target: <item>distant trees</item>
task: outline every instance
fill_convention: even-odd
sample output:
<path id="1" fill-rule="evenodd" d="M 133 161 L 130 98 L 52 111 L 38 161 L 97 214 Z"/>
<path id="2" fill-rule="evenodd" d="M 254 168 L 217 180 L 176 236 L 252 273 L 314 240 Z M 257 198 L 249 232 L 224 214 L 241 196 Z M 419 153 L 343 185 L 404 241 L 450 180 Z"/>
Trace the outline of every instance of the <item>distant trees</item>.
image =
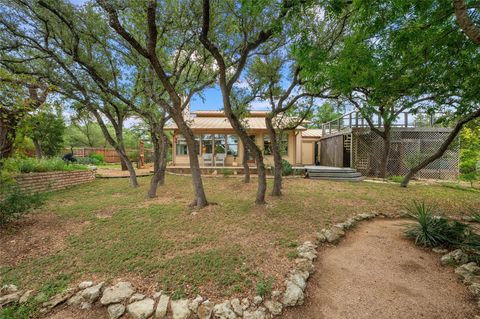
<path id="1" fill-rule="evenodd" d="M 18 127 L 22 120 L 32 112 L 40 108 L 45 103 L 50 92 L 49 86 L 44 82 L 28 76 L 19 76 L 12 73 L 8 70 L 4 68 L 0 68 L 0 160 L 9 157 L 14 151 L 13 147 L 17 133 Z"/>

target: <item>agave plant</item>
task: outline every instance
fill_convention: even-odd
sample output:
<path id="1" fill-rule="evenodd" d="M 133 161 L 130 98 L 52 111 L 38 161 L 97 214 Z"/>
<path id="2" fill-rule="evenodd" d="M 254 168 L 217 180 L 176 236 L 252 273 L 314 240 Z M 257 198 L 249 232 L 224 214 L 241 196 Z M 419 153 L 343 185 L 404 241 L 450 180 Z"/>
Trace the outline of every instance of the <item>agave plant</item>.
<path id="1" fill-rule="evenodd" d="M 412 225 L 409 225 L 405 233 L 409 237 L 414 239 L 416 244 L 418 245 L 434 247 L 443 246 L 461 246 L 465 243 L 466 235 L 471 233 L 468 225 L 455 221 L 449 222 L 446 218 L 439 216 L 434 216 L 432 208 L 423 203 L 414 202 L 413 208 L 408 208 L 408 215 L 417 222 Z"/>

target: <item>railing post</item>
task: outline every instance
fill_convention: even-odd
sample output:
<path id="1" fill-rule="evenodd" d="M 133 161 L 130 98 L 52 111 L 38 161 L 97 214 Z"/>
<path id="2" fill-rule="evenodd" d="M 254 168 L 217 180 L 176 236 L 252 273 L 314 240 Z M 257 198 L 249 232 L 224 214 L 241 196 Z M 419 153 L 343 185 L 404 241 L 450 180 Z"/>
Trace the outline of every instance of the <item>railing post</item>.
<path id="1" fill-rule="evenodd" d="M 358 122 L 359 124 L 358 117 L 358 112 L 356 112 L 355 115 L 355 125 L 358 129 Z"/>
<path id="2" fill-rule="evenodd" d="M 352 128 L 352 113 L 349 113 L 349 128 Z"/>
<path id="3" fill-rule="evenodd" d="M 329 127 L 329 134 L 331 134 L 331 122 L 328 123 Z"/>
<path id="4" fill-rule="evenodd" d="M 405 128 L 408 128 L 408 112 L 404 112 L 404 120 Z"/>
<path id="5" fill-rule="evenodd" d="M 434 125 L 434 116 L 432 113 L 430 116 L 430 127 L 433 127 Z"/>

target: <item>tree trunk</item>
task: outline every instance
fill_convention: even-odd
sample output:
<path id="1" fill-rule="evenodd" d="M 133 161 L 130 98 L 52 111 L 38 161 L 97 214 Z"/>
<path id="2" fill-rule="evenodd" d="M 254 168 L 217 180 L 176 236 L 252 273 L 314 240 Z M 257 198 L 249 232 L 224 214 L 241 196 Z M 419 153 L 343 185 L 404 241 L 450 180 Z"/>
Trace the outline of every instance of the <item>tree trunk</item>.
<path id="1" fill-rule="evenodd" d="M 153 198 L 157 196 L 156 192 L 159 185 L 164 185 L 165 181 L 165 173 L 167 161 L 168 141 L 166 136 L 163 131 L 163 127 L 153 127 L 151 131 L 152 142 L 154 146 L 154 174 L 152 177 L 148 194 L 149 198 Z"/>
<path id="2" fill-rule="evenodd" d="M 388 159 L 390 151 L 391 146 L 390 129 L 389 127 L 385 127 L 384 130 L 384 135 L 382 136 L 383 142 L 383 150 L 382 154 L 380 172 L 380 176 L 378 177 L 385 178 L 386 178 L 387 174 L 388 164 Z"/>
<path id="3" fill-rule="evenodd" d="M 264 160 L 262 152 L 252 139 L 250 138 L 238 119 L 232 111 L 229 98 L 228 93 L 223 92 L 224 104 L 224 110 L 230 123 L 235 131 L 239 136 L 241 138 L 242 142 L 246 143 L 249 150 L 251 152 L 255 159 L 257 167 L 258 181 L 257 190 L 257 194 L 255 202 L 257 204 L 265 204 L 266 182 L 266 174 Z"/>
<path id="4" fill-rule="evenodd" d="M 117 141 L 114 140 L 107 128 L 101 116 L 97 110 L 87 105 L 89 111 L 93 114 L 97 121 L 107 142 L 115 149 L 121 160 L 122 168 L 124 164 L 130 175 L 130 182 L 133 188 L 139 186 L 137 179 L 135 170 L 127 154 L 123 145 L 122 132 L 120 129 L 116 129 L 115 132 L 117 139 Z M 118 126 L 121 127 L 122 123 Z"/>
<path id="5" fill-rule="evenodd" d="M 464 1 L 465 0 L 453 0 L 453 5 L 456 18 L 458 24 L 463 31 L 475 44 L 480 46 L 480 29 L 470 17 L 468 14 L 468 9 Z"/>
<path id="6" fill-rule="evenodd" d="M 198 148 L 195 142 L 194 134 L 188 125 L 183 117 L 182 113 L 177 111 L 179 108 L 173 109 L 177 112 L 171 114 L 179 129 L 183 135 L 186 141 L 188 151 L 193 187 L 194 185 L 195 199 L 193 205 L 199 207 L 197 208 L 202 208 L 208 205 L 208 202 L 205 194 L 204 189 L 198 157 Z"/>
<path id="7" fill-rule="evenodd" d="M 249 152 L 247 144 L 242 139 L 243 151 L 243 157 L 242 161 L 244 172 L 244 183 L 250 183 L 250 168 L 248 162 Z"/>
<path id="8" fill-rule="evenodd" d="M 128 169 L 128 167 L 124 160 L 121 158 L 121 170 L 123 171 L 127 171 Z"/>
<path id="9" fill-rule="evenodd" d="M 281 188 L 282 190 L 282 158 L 279 147 L 277 138 L 277 134 L 273 126 L 272 120 L 269 116 L 265 118 L 266 125 L 270 139 L 272 153 L 274 161 L 274 178 L 273 187 L 271 195 L 274 196 L 282 196 Z"/>
<path id="10" fill-rule="evenodd" d="M 3 113 L 0 117 L 0 159 L 4 159 L 9 157 L 13 152 L 13 145 L 15 140 L 16 134 L 16 126 L 13 122 L 11 117 L 7 113 L 6 117 Z"/>
<path id="11" fill-rule="evenodd" d="M 35 149 L 36 157 L 39 159 L 43 158 L 43 153 L 41 145 L 39 141 L 35 138 L 34 137 L 33 141 Z"/>
<path id="12" fill-rule="evenodd" d="M 401 187 L 407 187 L 409 182 L 414 175 L 424 168 L 429 164 L 443 156 L 443 155 L 450 145 L 454 140 L 465 124 L 475 119 L 480 117 L 480 108 L 478 110 L 470 114 L 458 122 L 457 123 L 454 128 L 450 133 L 447 138 L 442 144 L 438 150 L 432 155 L 424 160 L 416 166 L 410 169 L 408 173 L 404 178 L 401 184 Z"/>

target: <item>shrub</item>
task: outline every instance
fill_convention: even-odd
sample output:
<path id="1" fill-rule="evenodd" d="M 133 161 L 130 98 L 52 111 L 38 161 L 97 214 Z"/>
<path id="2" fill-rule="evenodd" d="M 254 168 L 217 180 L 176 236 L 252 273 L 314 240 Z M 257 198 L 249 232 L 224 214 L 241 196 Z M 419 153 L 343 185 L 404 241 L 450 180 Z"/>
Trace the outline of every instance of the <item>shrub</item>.
<path id="1" fill-rule="evenodd" d="M 293 171 L 293 169 L 291 165 L 287 160 L 283 159 L 282 160 L 282 174 L 283 176 L 287 176 L 292 175 Z"/>
<path id="2" fill-rule="evenodd" d="M 268 279 L 263 279 L 256 283 L 256 294 L 263 297 L 271 293 L 272 289 L 272 285 L 273 281 L 271 278 L 266 278 Z"/>
<path id="3" fill-rule="evenodd" d="M 91 160 L 96 161 L 96 163 L 104 163 L 105 159 L 104 161 L 104 156 L 100 154 L 94 153 L 93 153 L 88 156 Z"/>
<path id="4" fill-rule="evenodd" d="M 128 154 L 129 159 L 134 162 L 138 161 L 139 156 L 139 152 L 137 151 L 133 151 Z"/>
<path id="5" fill-rule="evenodd" d="M 474 248 L 479 247 L 480 239 L 472 230 L 468 225 L 455 221 L 449 221 L 445 218 L 440 216 L 434 216 L 432 208 L 427 206 L 423 203 L 414 202 L 414 207 L 409 210 L 409 216 L 414 219 L 416 223 L 408 226 L 406 233 L 407 237 L 413 238 L 416 244 L 424 246 L 435 247 L 441 246 Z"/>
<path id="6" fill-rule="evenodd" d="M 84 170 L 88 168 L 82 165 L 73 164 L 69 164 L 60 158 L 47 158 L 43 159 L 31 158 L 10 158 L 5 161 L 3 166 L 4 170 L 14 173 L 46 172 L 55 171 L 61 171 Z"/>
<path id="7" fill-rule="evenodd" d="M 11 186 L 10 191 L 6 193 L 5 197 L 0 201 L 0 226 L 4 225 L 14 220 L 18 219 L 22 217 L 34 208 L 36 208 L 42 205 L 44 201 L 44 195 L 36 194 L 29 194 L 22 191 L 20 189 L 18 186 Z"/>
<path id="8" fill-rule="evenodd" d="M 225 177 L 229 176 L 234 174 L 234 171 L 231 169 L 226 168 L 222 168 L 220 171 L 220 175 L 221 174 Z"/>

